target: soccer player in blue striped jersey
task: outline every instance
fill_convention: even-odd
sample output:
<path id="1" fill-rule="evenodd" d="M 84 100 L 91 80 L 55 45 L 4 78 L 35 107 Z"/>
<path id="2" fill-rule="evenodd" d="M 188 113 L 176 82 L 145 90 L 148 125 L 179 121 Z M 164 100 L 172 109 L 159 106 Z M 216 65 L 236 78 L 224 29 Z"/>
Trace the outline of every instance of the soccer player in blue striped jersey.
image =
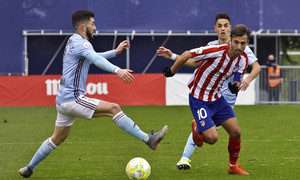
<path id="1" fill-rule="evenodd" d="M 65 48 L 63 60 L 63 74 L 60 80 L 60 88 L 56 98 L 57 117 L 55 125 L 55 129 L 53 135 L 44 141 L 31 160 L 28 165 L 18 170 L 19 174 L 25 178 L 29 178 L 38 164 L 44 159 L 66 139 L 70 132 L 71 128 L 77 117 L 88 119 L 106 116 L 112 117 L 112 119 L 119 127 L 147 144 L 153 150 L 157 149 L 160 142 L 165 136 L 168 129 L 167 125 L 163 127 L 161 131 L 153 134 L 148 134 L 142 131 L 136 123 L 132 120 L 123 112 L 118 104 L 91 98 L 85 97 L 86 82 L 90 65 L 93 64 L 102 69 L 109 72 L 114 73 L 126 83 L 132 83 L 134 79 L 133 75 L 131 74 L 132 70 L 126 69 L 122 69 L 110 63 L 107 59 L 114 57 L 119 54 L 125 49 L 130 48 L 130 43 L 126 40 L 120 43 L 116 49 L 102 53 L 96 53 L 92 45 L 89 41 L 93 40 L 93 34 L 96 29 L 94 16 L 93 12 L 86 10 L 78 10 L 72 14 L 72 24 L 76 32 L 70 37 Z"/>
<path id="2" fill-rule="evenodd" d="M 218 13 L 215 18 L 215 26 L 214 28 L 218 35 L 218 40 L 212 41 L 206 45 L 221 44 L 225 44 L 230 43 L 230 33 L 231 29 L 230 16 L 226 13 Z M 248 57 L 248 65 L 252 68 L 251 72 L 247 77 L 242 80 L 240 90 L 246 90 L 253 79 L 259 74 L 260 70 L 260 66 L 255 56 L 251 50 L 247 45 L 244 51 Z M 190 163 L 191 162 L 190 158 L 197 146 L 193 140 L 193 135 L 194 134 L 190 133 L 185 146 L 184 151 L 180 160 L 176 166 L 179 170 L 183 169 L 185 170 L 189 170 L 191 166 Z M 233 84 L 234 80 L 234 76 L 225 81 L 221 89 L 221 94 L 233 109 L 236 101 L 237 95 L 230 90 L 228 85 L 229 83 Z M 164 47 L 160 47 L 157 51 L 158 55 L 166 58 L 174 60 L 178 59 L 179 55 L 172 53 L 172 51 Z M 195 63 L 195 61 L 191 59 L 185 63 L 186 66 L 195 67 L 199 66 L 199 63 Z M 218 129 L 222 126 L 218 126 L 216 128 Z M 236 167 L 232 167 L 233 169 Z"/>

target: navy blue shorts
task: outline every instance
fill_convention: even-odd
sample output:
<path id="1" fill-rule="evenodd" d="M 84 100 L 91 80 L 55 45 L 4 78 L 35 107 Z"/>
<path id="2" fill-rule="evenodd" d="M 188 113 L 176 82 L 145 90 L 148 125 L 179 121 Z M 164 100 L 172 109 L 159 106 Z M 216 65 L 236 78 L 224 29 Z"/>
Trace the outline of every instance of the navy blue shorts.
<path id="1" fill-rule="evenodd" d="M 189 104 L 195 120 L 196 120 L 198 129 L 198 133 L 202 132 L 216 125 L 216 126 L 220 125 L 220 123 L 228 119 L 235 117 L 235 115 L 232 108 L 231 107 L 224 98 L 225 97 L 222 97 L 212 102 L 208 102 L 197 99 L 190 95 L 189 96 Z"/>

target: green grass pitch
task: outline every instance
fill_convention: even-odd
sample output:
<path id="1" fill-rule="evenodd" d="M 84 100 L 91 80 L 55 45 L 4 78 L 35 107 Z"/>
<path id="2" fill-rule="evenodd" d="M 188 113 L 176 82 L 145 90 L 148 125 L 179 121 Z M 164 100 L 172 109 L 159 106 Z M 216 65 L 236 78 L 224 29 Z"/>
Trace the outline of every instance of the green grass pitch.
<path id="1" fill-rule="evenodd" d="M 192 168 L 188 171 L 178 171 L 175 166 L 182 154 L 186 140 L 191 130 L 190 123 L 193 118 L 188 106 L 122 106 L 123 111 L 130 117 L 146 132 L 150 133 L 151 129 L 160 130 L 166 123 L 169 127 L 168 134 L 161 144 L 159 150 L 153 151 L 142 142 L 118 128 L 110 118 L 101 118 L 89 120 L 77 119 L 67 140 L 37 167 L 31 179 L 51 179 L 56 180 L 83 179 L 90 180 L 95 179 L 114 180 L 127 179 L 125 172 L 125 167 L 128 161 L 135 157 L 143 157 L 150 163 L 152 170 L 149 179 L 157 180 L 174 179 L 255 179 L 300 179 L 300 105 L 256 105 L 252 106 L 236 106 L 234 110 L 237 116 L 242 132 L 242 147 L 239 160 L 245 170 L 249 172 L 250 176 L 227 175 L 228 154 L 227 150 L 228 136 L 224 129 L 219 129 L 219 141 L 213 145 L 205 144 L 202 148 L 197 148 L 192 156 Z M 23 179 L 18 175 L 17 170 L 26 165 L 44 140 L 52 135 L 56 114 L 56 107 L 0 107 L 0 179 L 7 180 Z"/>

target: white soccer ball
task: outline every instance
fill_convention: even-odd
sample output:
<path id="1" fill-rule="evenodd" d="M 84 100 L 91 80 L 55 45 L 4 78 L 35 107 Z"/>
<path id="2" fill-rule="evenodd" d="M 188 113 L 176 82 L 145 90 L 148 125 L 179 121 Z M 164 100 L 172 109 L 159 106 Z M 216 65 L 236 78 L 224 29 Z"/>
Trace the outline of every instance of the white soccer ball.
<path id="1" fill-rule="evenodd" d="M 126 174 L 128 175 L 129 179 L 144 180 L 146 180 L 149 176 L 151 172 L 151 168 L 148 162 L 144 159 L 140 157 L 136 157 L 136 158 L 131 159 L 128 163 L 126 167 Z"/>

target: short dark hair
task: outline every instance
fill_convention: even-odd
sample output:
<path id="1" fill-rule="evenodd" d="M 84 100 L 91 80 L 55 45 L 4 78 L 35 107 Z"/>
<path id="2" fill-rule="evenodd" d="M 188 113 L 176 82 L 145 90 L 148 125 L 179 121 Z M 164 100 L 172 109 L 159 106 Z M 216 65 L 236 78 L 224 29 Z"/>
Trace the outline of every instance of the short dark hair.
<path id="1" fill-rule="evenodd" d="M 230 22 L 228 23 L 231 23 L 231 19 L 229 14 L 225 13 L 220 13 L 216 15 L 215 19 L 215 23 L 216 23 L 218 19 L 226 19 Z"/>
<path id="2" fill-rule="evenodd" d="M 94 13 L 88 10 L 79 10 L 75 11 L 72 15 L 72 24 L 75 30 L 76 30 L 82 21 L 89 21 L 91 17 L 93 18 L 95 17 Z"/>
<path id="3" fill-rule="evenodd" d="M 238 24 L 240 25 L 237 25 L 232 29 L 230 37 L 232 38 L 233 37 L 240 37 L 246 35 L 247 35 L 247 36 L 249 40 L 250 34 L 251 32 L 249 28 L 246 28 L 248 27 L 242 24 Z"/>

